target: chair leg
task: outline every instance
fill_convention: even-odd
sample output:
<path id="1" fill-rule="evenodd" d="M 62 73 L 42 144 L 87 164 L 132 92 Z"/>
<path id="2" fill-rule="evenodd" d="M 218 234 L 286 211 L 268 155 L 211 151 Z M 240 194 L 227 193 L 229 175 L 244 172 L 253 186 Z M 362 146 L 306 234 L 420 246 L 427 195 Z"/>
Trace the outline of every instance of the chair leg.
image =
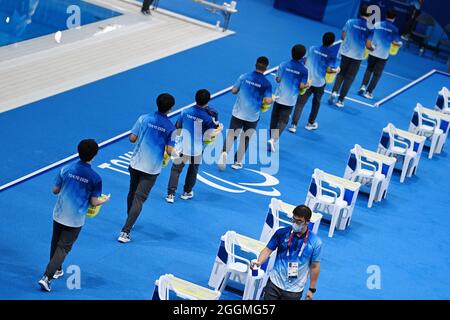
<path id="1" fill-rule="evenodd" d="M 373 179 L 372 182 L 371 187 L 368 204 L 368 208 L 371 208 L 376 194 L 378 189 L 378 184 L 379 186 L 380 181 L 376 179 Z"/>
<path id="2" fill-rule="evenodd" d="M 338 208 L 335 207 L 332 211 L 332 217 L 330 225 L 329 234 L 328 232 L 328 237 L 333 237 L 334 231 L 336 227 L 337 221 L 340 213 L 340 209 L 339 211 Z"/>
<path id="3" fill-rule="evenodd" d="M 431 159 L 432 159 L 433 155 L 435 152 L 438 140 L 439 140 L 439 135 L 437 135 L 433 134 L 431 141 L 431 144 L 429 153 L 428 158 Z"/>
<path id="4" fill-rule="evenodd" d="M 229 273 L 231 272 L 227 272 L 224 277 L 219 287 L 218 291 L 220 291 L 222 293 L 226 286 L 231 274 Z"/>
<path id="5" fill-rule="evenodd" d="M 404 159 L 401 173 L 400 182 L 403 183 L 405 179 L 409 166 L 409 164 L 411 160 L 411 158 L 405 155 Z"/>

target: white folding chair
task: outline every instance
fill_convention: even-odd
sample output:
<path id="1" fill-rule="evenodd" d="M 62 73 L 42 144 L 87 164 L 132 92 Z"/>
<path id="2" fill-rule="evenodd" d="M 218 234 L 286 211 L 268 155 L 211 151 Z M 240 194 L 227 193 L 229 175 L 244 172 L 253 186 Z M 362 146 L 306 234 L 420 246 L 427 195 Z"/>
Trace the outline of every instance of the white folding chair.
<path id="1" fill-rule="evenodd" d="M 350 181 L 358 182 L 362 185 L 370 186 L 370 191 L 368 203 L 368 208 L 371 208 L 374 200 L 384 179 L 386 179 L 385 175 L 380 172 L 375 164 L 370 162 L 362 160 L 363 151 L 360 145 L 356 144 L 354 147 L 354 152 L 356 160 L 356 165 L 355 169 L 351 174 L 349 178 Z"/>
<path id="2" fill-rule="evenodd" d="M 439 153 L 438 147 L 440 149 L 439 143 L 441 139 L 445 139 L 444 131 L 439 128 L 438 124 L 438 120 L 424 114 L 423 110 L 423 106 L 419 103 L 415 106 L 414 111 L 413 117 L 411 121 L 413 125 L 410 126 L 409 131 L 417 135 L 423 136 L 432 142 L 431 143 L 428 157 L 430 160 L 435 152 Z"/>
<path id="3" fill-rule="evenodd" d="M 155 283 L 156 286 L 155 291 L 157 291 L 158 298 L 161 300 L 169 300 L 170 295 L 170 291 L 172 291 L 179 297 L 183 299 L 190 300 L 218 300 L 222 294 L 218 291 L 209 289 L 187 281 L 176 277 L 171 274 L 165 274 L 158 279 Z"/>
<path id="4" fill-rule="evenodd" d="M 413 172 L 414 168 L 411 167 L 414 165 L 417 154 L 415 151 L 411 150 L 409 143 L 414 143 L 397 138 L 397 134 L 395 126 L 390 122 L 387 127 L 388 133 L 388 140 L 386 144 L 387 145 L 383 145 L 383 135 L 378 150 L 379 153 L 394 157 L 395 157 L 399 163 L 399 159 L 403 163 L 402 165 L 400 181 L 402 184 L 408 172 Z"/>
<path id="5" fill-rule="evenodd" d="M 323 171 L 315 168 L 312 178 L 315 185 L 315 190 L 313 193 L 309 192 L 305 204 L 310 207 L 313 212 L 319 211 L 330 214 L 332 216 L 328 236 L 332 238 L 339 218 L 342 211 L 342 219 L 349 218 L 349 207 L 346 201 L 343 199 L 344 191 L 342 187 L 334 185 L 331 183 L 327 182 L 328 185 L 336 190 L 334 190 L 323 186 Z M 339 189 L 339 192 L 335 191 Z"/>
<path id="6" fill-rule="evenodd" d="M 445 87 L 444 87 L 438 92 L 438 96 L 436 100 L 435 109 L 436 110 L 446 114 L 450 114 L 450 108 L 449 104 L 450 98 L 450 91 Z"/>
<path id="7" fill-rule="evenodd" d="M 234 231 L 227 231 L 224 236 L 224 246 L 228 256 L 227 262 L 225 267 L 225 271 L 221 282 L 219 282 L 219 287 L 215 289 L 222 293 L 225 288 L 230 277 L 232 275 L 239 277 L 241 283 L 245 283 L 245 280 L 249 272 L 251 272 L 250 267 L 250 262 L 248 259 L 239 256 L 235 254 L 235 245 L 237 245 L 236 232 Z"/>

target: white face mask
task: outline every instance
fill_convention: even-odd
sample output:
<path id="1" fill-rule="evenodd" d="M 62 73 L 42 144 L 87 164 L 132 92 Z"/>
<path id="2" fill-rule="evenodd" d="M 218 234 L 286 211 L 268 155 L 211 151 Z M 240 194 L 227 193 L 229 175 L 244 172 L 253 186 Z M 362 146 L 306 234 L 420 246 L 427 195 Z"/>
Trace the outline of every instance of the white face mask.
<path id="1" fill-rule="evenodd" d="M 300 224 L 294 223 L 292 224 L 293 232 L 296 232 L 297 233 L 302 231 L 305 225 L 304 223 Z"/>

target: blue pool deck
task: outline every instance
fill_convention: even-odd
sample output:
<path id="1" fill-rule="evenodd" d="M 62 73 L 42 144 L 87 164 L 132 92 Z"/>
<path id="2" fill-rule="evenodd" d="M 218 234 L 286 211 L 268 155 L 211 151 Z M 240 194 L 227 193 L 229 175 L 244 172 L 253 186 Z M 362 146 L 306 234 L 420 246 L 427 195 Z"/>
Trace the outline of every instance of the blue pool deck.
<path id="1" fill-rule="evenodd" d="M 121 15 L 122 14 L 81 0 L 0 0 L 0 46 L 4 46 L 43 36 L 60 31 L 67 30 L 69 26 L 73 25 L 75 15 L 79 12 L 79 18 L 80 26 L 100 21 Z"/>

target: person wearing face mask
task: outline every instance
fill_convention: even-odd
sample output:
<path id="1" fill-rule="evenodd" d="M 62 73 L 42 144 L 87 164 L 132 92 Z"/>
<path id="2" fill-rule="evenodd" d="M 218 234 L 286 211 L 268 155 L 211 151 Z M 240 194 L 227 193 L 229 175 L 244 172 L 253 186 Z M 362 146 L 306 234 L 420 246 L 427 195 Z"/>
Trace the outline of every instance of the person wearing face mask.
<path id="1" fill-rule="evenodd" d="M 272 252 L 277 250 L 275 261 L 273 269 L 269 271 L 269 278 L 266 286 L 264 290 L 263 300 L 300 300 L 303 294 L 304 288 L 309 276 L 310 283 L 306 295 L 306 300 L 312 300 L 316 290 L 316 286 L 320 271 L 321 252 L 322 242 L 318 236 L 311 232 L 308 228 L 308 224 L 312 216 L 312 212 L 310 208 L 304 205 L 299 205 L 293 210 L 292 226 L 285 227 L 277 230 L 259 256 L 257 261 L 251 262 L 250 268 L 260 267 L 267 260 Z"/>

